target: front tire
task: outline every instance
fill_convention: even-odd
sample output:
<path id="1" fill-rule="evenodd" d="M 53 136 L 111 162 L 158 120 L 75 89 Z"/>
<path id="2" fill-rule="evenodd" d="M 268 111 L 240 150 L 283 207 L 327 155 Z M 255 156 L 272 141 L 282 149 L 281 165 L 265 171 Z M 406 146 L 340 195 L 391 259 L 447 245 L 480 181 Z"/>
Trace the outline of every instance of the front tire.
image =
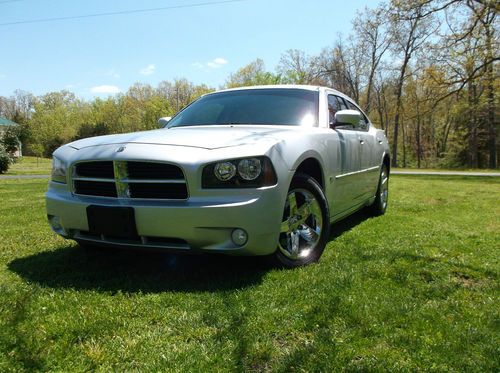
<path id="1" fill-rule="evenodd" d="M 306 175 L 298 174 L 293 179 L 287 197 L 284 209 L 279 238 L 278 247 L 275 253 L 274 258 L 280 266 L 291 268 L 306 265 L 318 261 L 322 254 L 326 245 L 329 235 L 330 226 L 328 205 L 324 194 L 321 188 L 315 180 L 311 177 Z"/>
<path id="2" fill-rule="evenodd" d="M 388 203 L 389 191 L 389 174 L 387 165 L 383 164 L 381 169 L 378 186 L 374 203 L 370 206 L 372 214 L 375 216 L 380 216 L 385 214 L 387 207 Z"/>

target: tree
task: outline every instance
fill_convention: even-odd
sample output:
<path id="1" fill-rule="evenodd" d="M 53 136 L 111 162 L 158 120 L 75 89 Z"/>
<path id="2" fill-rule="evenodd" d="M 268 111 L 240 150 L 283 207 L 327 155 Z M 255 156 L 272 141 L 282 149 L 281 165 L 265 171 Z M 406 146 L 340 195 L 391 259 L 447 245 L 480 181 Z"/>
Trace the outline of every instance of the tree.
<path id="1" fill-rule="evenodd" d="M 2 144 L 0 144 L 0 174 L 1 174 L 7 171 L 9 167 L 11 160 L 9 155 L 4 148 Z"/>
<path id="2" fill-rule="evenodd" d="M 362 49 L 355 43 L 355 39 L 351 35 L 347 40 L 347 44 L 340 35 L 335 42 L 333 48 L 325 48 L 321 53 L 318 59 L 319 70 L 318 74 L 326 84 L 346 94 L 351 97 L 357 102 L 359 102 L 364 70 L 364 57 Z"/>
<path id="3" fill-rule="evenodd" d="M 84 103 L 77 99 L 73 93 L 65 91 L 47 93 L 36 99 L 34 105 L 34 111 L 29 122 L 31 133 L 30 146 L 35 145 L 37 150 L 43 147 L 43 155 L 49 157 L 56 148 L 64 143 L 71 141 L 76 136 L 78 126 L 86 120 L 81 114 L 85 105 Z"/>
<path id="4" fill-rule="evenodd" d="M 488 164 L 490 168 L 496 168 L 498 164 L 496 109 L 498 105 L 497 83 L 499 74 L 494 72 L 500 57 L 499 28 L 498 14 L 500 6 L 497 0 L 410 0 L 406 1 L 397 1 L 399 7 L 405 10 L 408 18 L 413 18 L 415 9 L 423 7 L 424 11 L 419 16 L 424 17 L 438 15 L 446 19 L 447 31 L 441 38 L 440 48 L 436 49 L 440 62 L 448 66 L 448 74 L 441 83 L 448 86 L 449 90 L 444 98 L 462 90 L 467 90 L 469 105 L 473 104 L 479 83 L 486 91 L 487 102 L 486 107 L 487 114 L 478 121 L 475 115 L 469 115 L 471 129 L 469 139 L 469 165 L 474 167 L 479 165 L 478 159 L 479 150 L 477 146 L 478 136 L 487 136 L 487 142 Z M 484 127 L 488 130 L 483 134 L 478 132 L 476 127 Z M 475 52 L 473 57 L 467 60 L 473 48 Z M 464 57 L 468 62 L 463 64 Z"/>
<path id="5" fill-rule="evenodd" d="M 319 80 L 318 62 L 317 58 L 306 56 L 304 52 L 296 49 L 291 49 L 282 54 L 277 70 L 282 77 L 283 81 L 290 84 L 318 84 Z"/>
<path id="6" fill-rule="evenodd" d="M 437 27 L 431 28 L 430 18 L 423 18 L 422 13 L 424 9 L 423 5 L 412 9 L 413 15 L 409 17 L 397 7 L 394 8 L 391 20 L 391 37 L 394 42 L 391 47 L 393 55 L 399 62 L 397 63 L 398 77 L 396 84 L 394 122 L 392 148 L 392 167 L 398 167 L 398 140 L 402 109 L 403 86 L 406 80 L 409 66 L 411 60 L 419 49 L 423 46 L 428 37 L 436 31 Z M 403 137 L 403 151 L 405 144 Z M 403 167 L 407 166 L 404 161 Z M 405 162 L 405 152 L 403 158 Z"/>
<path id="7" fill-rule="evenodd" d="M 365 58 L 368 57 L 366 77 L 367 81 L 366 83 L 364 109 L 366 113 L 370 113 L 372 96 L 375 77 L 383 57 L 388 50 L 392 41 L 388 32 L 387 11 L 382 5 L 374 9 L 365 8 L 362 12 L 358 12 L 356 17 L 353 22 L 353 26 L 357 41 L 357 45 L 363 50 Z"/>
<path id="8" fill-rule="evenodd" d="M 19 136 L 20 128 L 16 126 L 9 126 L 2 136 L 1 140 L 1 144 L 6 152 L 12 157 L 15 152 L 19 150 L 20 141 L 19 140 Z"/>
<path id="9" fill-rule="evenodd" d="M 264 61 L 261 59 L 256 59 L 247 65 L 241 68 L 235 73 L 231 74 L 227 80 L 226 79 L 225 87 L 232 88 L 244 86 L 261 85 L 277 84 L 281 83 L 281 75 L 275 75 L 267 71 L 266 72 Z"/>

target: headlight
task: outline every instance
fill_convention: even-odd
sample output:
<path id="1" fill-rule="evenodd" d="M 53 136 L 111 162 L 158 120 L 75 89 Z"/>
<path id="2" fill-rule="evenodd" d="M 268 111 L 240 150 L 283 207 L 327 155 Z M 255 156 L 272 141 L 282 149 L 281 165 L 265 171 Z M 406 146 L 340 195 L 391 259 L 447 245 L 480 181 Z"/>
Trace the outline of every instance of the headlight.
<path id="1" fill-rule="evenodd" d="M 207 189 L 220 188 L 254 188 L 275 185 L 277 181 L 276 174 L 271 162 L 267 157 L 253 157 L 247 158 L 222 161 L 208 165 L 203 169 L 202 180 L 202 187 Z"/>
<path id="2" fill-rule="evenodd" d="M 229 162 L 220 162 L 215 165 L 214 172 L 214 176 L 221 181 L 227 181 L 234 177 L 236 174 L 236 167 L 233 163 Z"/>
<path id="3" fill-rule="evenodd" d="M 67 167 L 65 163 L 61 160 L 58 158 L 54 156 L 53 158 L 52 175 L 52 180 L 58 182 L 62 183 L 66 183 L 66 173 Z"/>
<path id="4" fill-rule="evenodd" d="M 260 176 L 262 169 L 260 160 L 256 158 L 251 158 L 249 159 L 244 159 L 238 162 L 238 172 L 241 177 L 245 180 L 254 180 Z"/>

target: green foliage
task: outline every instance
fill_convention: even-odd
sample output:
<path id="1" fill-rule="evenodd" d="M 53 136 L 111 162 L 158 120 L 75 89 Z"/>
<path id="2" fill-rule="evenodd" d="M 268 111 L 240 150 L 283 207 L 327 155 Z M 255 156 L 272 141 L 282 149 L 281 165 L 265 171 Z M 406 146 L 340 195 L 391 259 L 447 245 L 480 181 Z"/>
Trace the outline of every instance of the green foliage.
<path id="1" fill-rule="evenodd" d="M 89 137 L 105 135 L 109 134 L 109 131 L 105 123 L 100 122 L 95 124 L 91 123 L 84 123 L 78 128 L 77 133 L 75 139 L 87 138 Z"/>
<path id="2" fill-rule="evenodd" d="M 19 151 L 19 138 L 20 128 L 16 126 L 9 126 L 5 132 L 1 135 L 1 139 L 0 143 L 2 144 L 4 149 L 8 154 L 12 156 L 18 149 Z"/>
<path id="3" fill-rule="evenodd" d="M 256 258 L 177 256 L 139 252 L 115 252 L 89 257 L 72 242 L 58 237 L 48 227 L 45 211 L 46 180 L 0 180 L 0 228 L 0 371 L 81 371 L 256 372 L 416 371 L 497 372 L 500 365 L 498 323 L 499 315 L 499 278 L 498 245 L 500 234 L 498 203 L 500 190 L 498 178 L 393 176 L 389 209 L 383 217 L 369 218 L 362 213 L 334 225 L 330 241 L 319 264 L 292 270 L 278 270 L 266 267 Z"/>
<path id="4" fill-rule="evenodd" d="M 84 104 L 76 98 L 74 94 L 67 91 L 52 92 L 37 98 L 34 104 L 34 112 L 30 121 L 31 135 L 30 143 L 35 146 L 39 151 L 40 145 L 43 149 L 40 155 L 50 157 L 52 152 L 59 146 L 64 143 L 69 142 L 75 135 L 78 127 L 84 119 L 81 110 Z"/>
<path id="5" fill-rule="evenodd" d="M 67 91 L 53 92 L 33 99 L 31 116 L 20 128 L 18 136 L 26 142 L 27 154 L 31 154 L 41 157 L 50 157 L 53 151 L 61 145 L 77 139 L 108 134 L 121 133 L 158 128 L 157 120 L 161 117 L 171 116 L 198 97 L 213 90 L 205 85 L 194 85 L 184 79 L 172 82 L 161 82 L 156 89 L 147 84 L 135 83 L 126 93 L 103 99 L 97 98 L 89 102 L 78 99 L 73 93 Z"/>
<path id="6" fill-rule="evenodd" d="M 264 61 L 261 59 L 256 59 L 256 60 L 241 68 L 235 73 L 230 75 L 228 79 L 225 84 L 227 88 L 233 88 L 245 86 L 260 85 L 266 85 L 281 84 L 281 75 L 276 75 L 270 72 L 266 71 Z"/>
<path id="7" fill-rule="evenodd" d="M 7 152 L 2 144 L 0 144 L 0 174 L 5 173 L 8 169 L 11 162 L 11 158 L 8 152 Z"/>

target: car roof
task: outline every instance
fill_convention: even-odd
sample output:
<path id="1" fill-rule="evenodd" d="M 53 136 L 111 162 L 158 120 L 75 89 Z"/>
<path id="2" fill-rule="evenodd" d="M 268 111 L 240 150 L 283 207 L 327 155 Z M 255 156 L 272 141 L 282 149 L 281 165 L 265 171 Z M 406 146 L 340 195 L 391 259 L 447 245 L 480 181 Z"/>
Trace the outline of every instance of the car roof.
<path id="1" fill-rule="evenodd" d="M 324 90 L 344 97 L 349 98 L 348 96 L 341 92 L 329 87 L 313 85 L 308 85 L 286 84 L 282 84 L 280 85 L 264 85 L 248 86 L 226 89 L 224 89 L 209 93 L 207 95 L 224 92 L 239 91 L 243 90 L 266 89 L 297 89 L 313 91 L 319 91 Z"/>
<path id="2" fill-rule="evenodd" d="M 266 85 L 246 86 L 219 90 L 213 93 L 224 92 L 235 91 L 253 89 L 299 89 L 316 91 L 320 90 L 321 87 L 317 86 L 307 85 L 297 85 L 287 84 L 284 84 L 280 85 Z"/>

